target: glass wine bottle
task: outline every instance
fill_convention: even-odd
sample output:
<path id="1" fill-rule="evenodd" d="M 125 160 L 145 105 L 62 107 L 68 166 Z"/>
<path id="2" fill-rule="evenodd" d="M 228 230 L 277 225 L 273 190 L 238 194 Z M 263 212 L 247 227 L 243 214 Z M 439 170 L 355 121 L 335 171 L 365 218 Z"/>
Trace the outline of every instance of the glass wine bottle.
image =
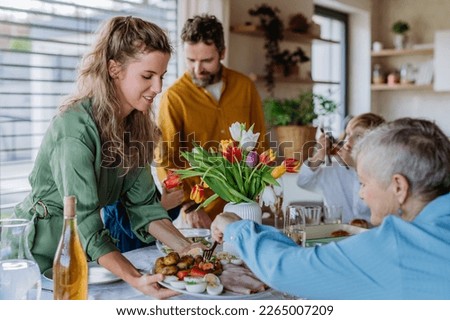
<path id="1" fill-rule="evenodd" d="M 54 300 L 86 300 L 88 295 L 88 269 L 86 256 L 81 244 L 77 228 L 76 211 L 76 200 L 75 196 L 66 196 L 64 199 L 64 223 L 61 238 L 54 258 L 53 267 Z"/>

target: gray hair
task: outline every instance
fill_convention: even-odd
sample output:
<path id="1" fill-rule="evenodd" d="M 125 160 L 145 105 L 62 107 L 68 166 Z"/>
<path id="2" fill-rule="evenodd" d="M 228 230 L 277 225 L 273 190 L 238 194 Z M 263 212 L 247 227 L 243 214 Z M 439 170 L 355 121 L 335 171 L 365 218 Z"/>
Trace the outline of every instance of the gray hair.
<path id="1" fill-rule="evenodd" d="M 357 163 L 357 167 L 362 169 L 384 186 L 388 186 L 394 174 L 400 174 L 406 178 L 410 185 L 412 195 L 417 196 L 426 201 L 430 201 L 436 197 L 450 192 L 450 140 L 435 123 L 422 119 L 402 118 L 379 127 L 365 135 L 355 146 L 352 154 Z"/>

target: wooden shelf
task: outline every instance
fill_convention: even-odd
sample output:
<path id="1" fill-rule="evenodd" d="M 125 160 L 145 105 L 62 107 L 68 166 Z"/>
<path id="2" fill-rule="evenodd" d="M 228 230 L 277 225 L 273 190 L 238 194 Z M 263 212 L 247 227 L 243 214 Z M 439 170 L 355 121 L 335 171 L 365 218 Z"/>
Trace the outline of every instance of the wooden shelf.
<path id="1" fill-rule="evenodd" d="M 431 84 L 427 85 L 404 84 L 397 84 L 393 85 L 383 84 L 372 84 L 371 86 L 371 90 L 374 91 L 384 91 L 405 90 L 430 90 L 434 87 Z"/>
<path id="2" fill-rule="evenodd" d="M 421 48 L 419 49 L 405 49 L 401 50 L 393 49 L 387 49 L 376 52 L 371 52 L 371 56 L 374 57 L 379 57 L 398 56 L 419 55 L 431 55 L 435 52 L 433 48 Z"/>
<path id="3" fill-rule="evenodd" d="M 299 33 L 293 32 L 287 29 L 284 32 L 284 37 L 282 41 L 287 41 L 303 43 L 310 43 L 315 41 L 327 43 L 337 44 L 340 42 L 334 40 L 324 39 L 310 34 L 304 33 Z M 244 25 L 240 25 L 236 26 L 232 26 L 230 29 L 232 33 L 250 36 L 263 38 L 264 34 L 263 30 L 257 27 L 252 25 L 248 26 Z"/>
<path id="4" fill-rule="evenodd" d="M 309 79 L 304 79 L 293 76 L 284 77 L 280 76 L 275 76 L 275 80 L 276 82 L 285 83 L 290 83 L 304 85 L 312 85 L 319 84 L 332 85 L 336 85 L 340 84 L 339 82 L 321 81 L 317 81 Z M 262 75 L 257 75 L 256 83 L 257 82 L 264 82 L 264 76 Z"/>

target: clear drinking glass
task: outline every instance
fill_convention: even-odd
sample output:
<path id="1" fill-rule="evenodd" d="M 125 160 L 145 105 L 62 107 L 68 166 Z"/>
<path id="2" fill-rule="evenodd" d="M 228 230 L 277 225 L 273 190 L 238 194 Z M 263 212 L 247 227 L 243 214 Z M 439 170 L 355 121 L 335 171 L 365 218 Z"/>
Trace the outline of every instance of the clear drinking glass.
<path id="1" fill-rule="evenodd" d="M 287 206 L 285 213 L 284 222 L 284 228 L 283 230 L 285 235 L 289 237 L 296 243 L 304 247 L 306 246 L 306 242 L 305 217 L 300 207 L 292 206 Z"/>
<path id="2" fill-rule="evenodd" d="M 27 239 L 29 229 L 31 222 L 25 219 L 0 219 L 0 300 L 35 300 L 40 299 L 41 289 L 41 277 L 40 270 L 29 249 Z"/>
<path id="3" fill-rule="evenodd" d="M 343 207 L 339 205 L 328 205 L 324 207 L 324 223 L 327 224 L 342 224 Z"/>
<path id="4" fill-rule="evenodd" d="M 321 223 L 322 215 L 322 206 L 313 205 L 311 206 L 301 206 L 300 208 L 303 213 L 305 217 L 305 223 L 307 226 L 314 225 L 318 225 Z"/>

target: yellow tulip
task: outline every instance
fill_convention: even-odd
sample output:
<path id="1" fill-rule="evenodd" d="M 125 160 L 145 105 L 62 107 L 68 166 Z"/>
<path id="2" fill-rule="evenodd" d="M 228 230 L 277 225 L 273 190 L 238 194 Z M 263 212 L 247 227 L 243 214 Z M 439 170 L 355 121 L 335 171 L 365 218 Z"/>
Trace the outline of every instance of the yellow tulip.
<path id="1" fill-rule="evenodd" d="M 204 189 L 208 189 L 209 187 L 207 183 L 202 179 L 201 180 L 201 184 L 200 182 L 201 185 Z"/>
<path id="2" fill-rule="evenodd" d="M 286 166 L 283 164 L 280 165 L 276 167 L 272 170 L 271 175 L 274 179 L 278 179 L 279 178 L 286 172 Z"/>
<path id="3" fill-rule="evenodd" d="M 227 151 L 227 149 L 230 145 L 230 147 L 234 146 L 235 142 L 233 140 L 229 139 L 230 140 L 221 140 L 220 144 L 222 152 L 224 155 Z"/>
<path id="4" fill-rule="evenodd" d="M 197 204 L 203 202 L 205 198 L 204 189 L 201 185 L 197 184 L 191 189 L 190 198 L 190 199 L 197 203 Z"/>

